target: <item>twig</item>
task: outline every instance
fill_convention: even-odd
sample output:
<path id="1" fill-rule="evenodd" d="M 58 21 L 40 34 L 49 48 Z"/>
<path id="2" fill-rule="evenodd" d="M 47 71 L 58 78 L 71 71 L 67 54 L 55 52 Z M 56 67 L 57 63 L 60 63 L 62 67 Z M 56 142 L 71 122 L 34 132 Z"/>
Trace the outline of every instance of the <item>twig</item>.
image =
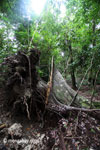
<path id="1" fill-rule="evenodd" d="M 26 105 L 26 109 L 29 121 L 31 119 L 30 116 L 29 109 L 28 105 L 26 101 L 26 97 L 24 95 L 24 104 Z"/>
<path id="2" fill-rule="evenodd" d="M 54 110 L 53 111 L 54 113 L 58 115 L 62 118 L 67 119 L 65 117 L 58 112 Z M 52 110 L 50 109 L 48 110 L 52 112 Z"/>
<path id="3" fill-rule="evenodd" d="M 59 131 L 58 136 L 59 134 L 59 139 L 61 150 L 66 150 L 65 143 L 64 142 L 64 138 L 63 134 L 61 130 L 61 126 L 59 124 Z"/>
<path id="4" fill-rule="evenodd" d="M 73 107 L 69 106 L 68 108 L 66 105 L 66 110 L 74 110 L 87 112 L 98 111 L 100 111 L 100 109 L 91 109 L 81 108 Z"/>
<path id="5" fill-rule="evenodd" d="M 48 104 L 49 97 L 51 92 L 52 85 L 53 75 L 54 63 L 53 57 L 52 56 L 51 66 L 51 70 L 50 79 L 48 83 L 48 86 L 46 94 L 46 99 L 45 103 Z"/>
<path id="6" fill-rule="evenodd" d="M 66 61 L 66 66 L 64 70 L 64 74 L 68 68 L 69 63 L 70 59 L 70 56 L 67 62 Z"/>
<path id="7" fill-rule="evenodd" d="M 32 44 L 35 34 L 36 33 L 38 28 L 38 24 L 41 19 L 42 18 L 40 18 L 37 23 L 36 25 L 36 29 L 33 34 L 29 44 L 28 47 L 28 52 L 30 49 Z"/>
<path id="8" fill-rule="evenodd" d="M 79 116 L 81 112 L 82 111 L 79 111 L 77 116 L 75 128 L 75 133 L 76 135 L 77 125 L 78 127 Z"/>
<path id="9" fill-rule="evenodd" d="M 82 139 L 82 137 L 65 137 L 65 139 Z"/>
<path id="10" fill-rule="evenodd" d="M 94 54 L 91 60 L 91 63 L 88 69 L 87 69 L 83 78 L 77 91 L 75 95 L 70 104 L 70 106 L 73 104 L 76 99 L 77 96 L 82 85 L 84 80 L 85 80 L 85 78 L 88 72 L 91 68 L 93 64 L 94 56 Z"/>
<path id="11" fill-rule="evenodd" d="M 53 111 L 53 110 L 57 112 L 63 112 L 64 110 L 64 112 L 69 110 L 73 110 L 80 111 L 87 112 L 100 111 L 100 109 L 93 109 L 79 108 L 75 107 L 67 106 L 63 104 L 61 106 L 59 105 L 53 105 L 55 104 L 52 105 L 48 104 L 50 105 L 45 108 L 50 109 Z"/>
<path id="12" fill-rule="evenodd" d="M 94 83 L 94 87 L 91 98 L 91 102 L 90 109 L 92 106 L 92 104 L 95 92 L 96 86 L 96 82 L 98 75 L 98 74 L 100 70 L 98 68 L 98 71 L 97 71 Z"/>
<path id="13" fill-rule="evenodd" d="M 29 72 L 30 84 L 30 92 L 32 96 L 32 79 L 31 66 L 31 60 L 29 56 L 28 55 L 29 68 Z M 31 111 L 32 101 L 32 97 L 31 95 L 30 104 L 30 113 Z"/>

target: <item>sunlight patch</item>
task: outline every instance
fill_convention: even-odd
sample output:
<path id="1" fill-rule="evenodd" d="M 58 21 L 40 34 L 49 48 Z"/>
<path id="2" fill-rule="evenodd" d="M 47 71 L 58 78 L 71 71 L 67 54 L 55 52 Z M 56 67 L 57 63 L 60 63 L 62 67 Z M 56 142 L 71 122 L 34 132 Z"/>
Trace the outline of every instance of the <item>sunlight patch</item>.
<path id="1" fill-rule="evenodd" d="M 42 11 L 46 2 L 46 0 L 31 0 L 30 5 L 31 9 L 37 14 L 40 14 Z"/>

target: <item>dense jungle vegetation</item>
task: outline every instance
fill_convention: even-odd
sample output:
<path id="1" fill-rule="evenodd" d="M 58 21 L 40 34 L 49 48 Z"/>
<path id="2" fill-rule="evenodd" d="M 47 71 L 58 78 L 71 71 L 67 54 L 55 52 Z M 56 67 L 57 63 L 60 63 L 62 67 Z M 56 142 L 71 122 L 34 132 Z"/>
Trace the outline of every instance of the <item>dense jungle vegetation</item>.
<path id="1" fill-rule="evenodd" d="M 100 31 L 100 4 L 98 0 L 94 1 L 95 0 L 67 0 L 69 1 L 61 0 L 56 1 L 49 0 L 47 1 L 43 10 L 41 14 L 37 15 L 34 11 L 31 11 L 31 6 L 29 9 L 29 0 L 22 1 L 24 0 L 4 0 L 0 2 L 0 64 L 4 58 L 12 54 L 17 52 L 19 50 L 24 50 L 28 51 L 31 48 L 35 47 L 41 51 L 41 58 L 39 64 L 40 64 L 38 70 L 41 77 L 45 78 L 46 82 L 48 79 L 48 74 L 50 66 L 51 61 L 51 57 L 54 56 L 55 62 L 57 66 L 60 70 L 65 78 L 70 80 L 71 78 L 73 88 L 76 89 L 77 85 L 78 84 L 89 67 L 92 60 L 92 65 L 86 77 L 87 80 L 93 82 L 95 79 L 97 73 L 97 80 L 99 84 L 100 77 L 99 73 L 100 67 L 100 37 L 99 39 Z M 61 10 L 62 4 L 65 8 L 65 12 L 62 16 L 62 8 Z"/>

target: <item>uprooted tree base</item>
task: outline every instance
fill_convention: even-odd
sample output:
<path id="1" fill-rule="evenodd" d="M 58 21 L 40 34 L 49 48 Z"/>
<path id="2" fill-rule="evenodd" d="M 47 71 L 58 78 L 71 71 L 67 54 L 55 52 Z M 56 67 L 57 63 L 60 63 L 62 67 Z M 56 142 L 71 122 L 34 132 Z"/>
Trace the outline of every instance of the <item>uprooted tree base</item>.
<path id="1" fill-rule="evenodd" d="M 39 50 L 33 49 L 27 54 L 24 52 L 20 52 L 20 51 L 16 54 L 12 56 L 5 58 L 4 62 L 3 62 L 1 67 L 4 69 L 2 66 L 7 66 L 5 67 L 6 77 L 6 95 L 5 103 L 8 108 L 8 109 L 12 108 L 12 114 L 22 112 L 20 113 L 26 114 L 29 120 L 30 120 L 36 116 L 40 121 L 45 115 L 46 111 L 52 112 L 57 114 L 64 115 L 69 111 L 73 110 L 80 111 L 86 111 L 91 112 L 91 110 L 82 108 L 77 108 L 69 106 L 68 105 L 72 104 L 72 101 L 74 106 L 90 108 L 90 101 L 87 99 L 81 96 L 77 95 L 77 92 L 76 92 L 67 84 L 62 76 L 59 71 L 55 69 L 51 70 L 52 74 L 52 81 L 51 81 L 47 84 L 39 78 L 37 71 L 37 65 L 39 60 L 40 54 Z"/>
<path id="2" fill-rule="evenodd" d="M 50 95 L 46 94 L 48 93 L 48 84 L 47 84 L 39 78 L 36 68 L 39 60 L 40 53 L 39 51 L 34 49 L 29 52 L 29 54 L 27 54 L 24 52 L 20 52 L 20 51 L 15 55 L 5 58 L 4 62 L 2 63 L 3 67 L 6 66 L 5 68 L 6 72 L 5 79 L 6 77 L 6 86 L 5 90 L 6 90 L 5 106 L 7 106 L 8 110 L 11 110 L 11 114 L 13 115 L 17 113 L 18 114 L 22 113 L 27 116 L 30 121 L 32 118 L 37 117 L 38 120 L 42 120 L 45 115 L 45 114 L 47 111 L 52 112 L 57 115 L 58 113 L 65 114 L 66 112 L 66 107 L 65 110 L 61 104 L 61 106 L 57 105 L 60 104 L 58 100 L 58 104 L 57 101 L 57 100 L 53 93 Z M 48 105 L 46 105 L 46 99 L 50 100 L 49 101 Z"/>
<path id="3" fill-rule="evenodd" d="M 38 84 L 39 79 L 37 74 L 36 67 L 37 64 L 39 60 L 40 52 L 37 50 L 31 50 L 28 56 L 24 52 L 20 52 L 20 50 L 16 55 L 12 56 L 10 56 L 7 58 L 6 58 L 4 63 L 2 64 L 5 65 L 9 68 L 8 69 L 7 74 L 8 78 L 6 82 L 6 93 L 7 97 L 5 103 L 9 108 L 12 108 L 12 113 L 20 111 L 27 114 L 28 119 L 31 119 L 32 115 L 36 116 L 37 113 L 38 118 L 42 111 L 42 114 L 45 108 L 45 102 L 44 100 L 46 89 L 39 87 Z"/>

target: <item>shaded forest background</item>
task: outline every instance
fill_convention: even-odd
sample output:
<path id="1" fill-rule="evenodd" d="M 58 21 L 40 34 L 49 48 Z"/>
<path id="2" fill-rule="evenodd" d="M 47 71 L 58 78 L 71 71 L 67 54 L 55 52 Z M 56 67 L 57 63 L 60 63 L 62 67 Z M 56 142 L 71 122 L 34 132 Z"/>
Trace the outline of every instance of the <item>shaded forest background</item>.
<path id="1" fill-rule="evenodd" d="M 66 79 L 72 82 L 72 86 L 75 90 L 79 85 L 79 84 L 90 65 L 92 62 L 92 66 L 87 75 L 84 84 L 88 84 L 93 85 L 97 73 L 97 83 L 100 84 L 100 76 L 99 72 L 100 68 L 100 37 L 99 39 L 100 33 L 100 5 L 99 1 L 89 0 L 84 0 L 56 1 L 48 0 L 43 11 L 40 15 L 36 15 L 28 6 L 29 1 L 18 0 L 11 1 L 13 0 L 4 0 L 0 2 L 0 63 L 8 56 L 16 53 L 20 50 L 28 52 L 31 48 L 36 48 L 40 50 L 41 56 L 39 64 L 38 71 L 41 77 L 47 81 L 49 76 L 51 59 L 53 55 L 54 57 L 56 66 L 62 73 L 65 78 Z M 60 8 L 62 4 L 65 6 L 66 12 L 62 17 Z M 4 73 L 7 69 L 3 69 Z M 3 80 L 1 77 L 0 79 L 2 82 Z"/>

